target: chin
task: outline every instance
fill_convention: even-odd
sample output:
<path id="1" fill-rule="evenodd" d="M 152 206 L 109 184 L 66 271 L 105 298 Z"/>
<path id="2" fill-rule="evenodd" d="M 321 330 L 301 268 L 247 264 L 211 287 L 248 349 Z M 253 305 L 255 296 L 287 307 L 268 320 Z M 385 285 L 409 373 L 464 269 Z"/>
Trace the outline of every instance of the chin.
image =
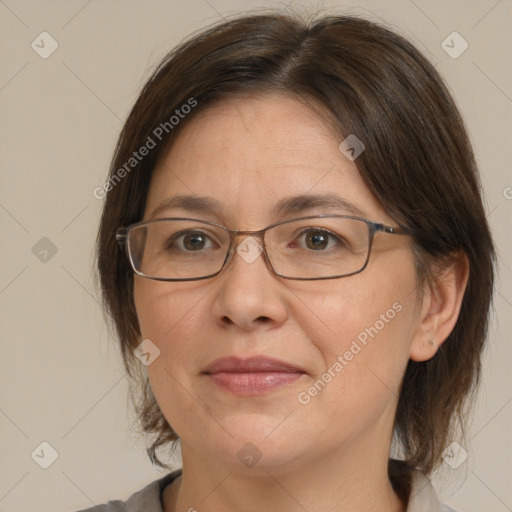
<path id="1" fill-rule="evenodd" d="M 304 457 L 304 439 L 307 439 L 307 432 L 291 432 L 289 428 L 281 430 L 279 424 L 283 418 L 278 419 L 260 414 L 251 414 L 232 418 L 228 421 L 221 422 L 226 430 L 217 429 L 215 434 L 203 431 L 200 440 L 191 441 L 192 446 L 202 445 L 201 451 L 216 459 L 224 466 L 238 473 L 252 475 L 266 476 L 270 473 L 279 472 L 279 468 L 290 466 L 295 462 Z"/>

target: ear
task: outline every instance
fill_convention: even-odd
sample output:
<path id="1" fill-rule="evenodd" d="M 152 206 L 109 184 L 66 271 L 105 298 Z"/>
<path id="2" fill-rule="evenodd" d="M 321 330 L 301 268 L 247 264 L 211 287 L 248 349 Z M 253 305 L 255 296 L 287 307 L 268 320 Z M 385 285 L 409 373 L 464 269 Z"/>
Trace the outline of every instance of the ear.
<path id="1" fill-rule="evenodd" d="M 436 353 L 438 348 L 448 337 L 456 324 L 460 310 L 469 275 L 469 262 L 467 256 L 463 253 L 457 253 L 451 263 L 437 272 L 431 284 L 426 284 L 417 327 L 410 348 L 410 359 L 417 361 L 425 361 L 431 359 Z"/>

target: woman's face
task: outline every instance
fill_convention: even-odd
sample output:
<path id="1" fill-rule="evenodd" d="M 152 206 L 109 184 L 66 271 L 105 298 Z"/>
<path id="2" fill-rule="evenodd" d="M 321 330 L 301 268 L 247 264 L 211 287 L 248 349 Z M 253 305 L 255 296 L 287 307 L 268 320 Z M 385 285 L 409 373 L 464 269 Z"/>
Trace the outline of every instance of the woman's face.
<path id="1" fill-rule="evenodd" d="M 386 457 L 401 380 L 409 357 L 411 343 L 418 326 L 416 278 L 410 238 L 377 233 L 367 268 L 361 273 L 343 278 L 318 281 L 285 280 L 271 273 L 262 255 L 250 262 L 236 253 L 228 266 L 215 278 L 185 282 L 161 282 L 136 276 L 134 288 L 136 309 L 143 339 L 148 339 L 158 347 L 161 353 L 148 367 L 151 386 L 163 414 L 181 439 L 184 456 L 216 461 L 243 471 L 257 471 L 292 463 L 307 464 L 332 456 L 365 450 Z M 288 95 L 272 95 L 224 101 L 206 109 L 187 125 L 168 154 L 157 167 L 150 186 L 144 220 L 168 217 L 189 217 L 217 222 L 235 230 L 259 230 L 280 220 L 325 213 L 352 214 L 352 210 L 316 205 L 277 218 L 272 212 L 276 203 L 293 196 L 333 194 L 361 211 L 367 219 L 396 226 L 361 179 L 355 165 L 338 148 L 340 142 L 316 112 Z M 258 356 L 276 359 L 292 367 L 292 372 L 268 374 L 264 376 L 204 373 L 208 366 L 220 358 L 233 357 L 243 360 Z M 183 206 L 153 211 L 170 198 L 179 195 L 215 199 L 222 208 L 200 211 Z M 280 385 L 257 387 L 277 379 Z M 362 141 L 371 152 L 371 141 Z"/>

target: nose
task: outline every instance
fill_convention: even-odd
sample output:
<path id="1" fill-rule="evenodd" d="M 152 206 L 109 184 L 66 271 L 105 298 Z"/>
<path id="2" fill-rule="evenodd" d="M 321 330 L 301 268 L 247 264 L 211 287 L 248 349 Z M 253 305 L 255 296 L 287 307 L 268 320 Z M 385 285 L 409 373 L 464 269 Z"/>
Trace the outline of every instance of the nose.
<path id="1" fill-rule="evenodd" d="M 243 235 L 241 239 L 235 240 L 235 249 L 227 266 L 218 277 L 219 281 L 213 292 L 215 296 L 212 313 L 216 316 L 217 322 L 225 328 L 236 326 L 245 331 L 250 331 L 256 329 L 270 329 L 281 325 L 287 317 L 287 310 L 285 300 L 286 287 L 278 276 L 274 275 L 268 265 L 261 247 L 261 241 L 253 237 Z"/>

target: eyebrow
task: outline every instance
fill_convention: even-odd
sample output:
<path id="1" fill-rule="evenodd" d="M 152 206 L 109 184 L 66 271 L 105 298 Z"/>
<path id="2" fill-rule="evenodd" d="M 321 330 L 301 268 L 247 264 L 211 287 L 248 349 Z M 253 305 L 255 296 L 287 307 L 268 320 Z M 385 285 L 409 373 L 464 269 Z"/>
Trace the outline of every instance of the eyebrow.
<path id="1" fill-rule="evenodd" d="M 286 216 L 292 214 L 297 214 L 313 208 L 321 208 L 327 211 L 337 211 L 341 210 L 352 215 L 364 217 L 368 216 L 364 211 L 340 196 L 328 193 L 329 194 L 305 194 L 286 197 L 280 200 L 272 209 L 272 213 L 276 216 Z M 200 214 L 213 214 L 218 215 L 222 212 L 224 207 L 223 203 L 211 197 L 206 196 L 178 195 L 169 198 L 165 200 L 153 210 L 150 217 L 153 218 L 164 211 L 175 208 L 179 208 Z"/>
<path id="2" fill-rule="evenodd" d="M 284 198 L 275 205 L 273 212 L 276 216 L 281 215 L 285 216 L 291 214 L 299 213 L 309 209 L 320 208 L 330 211 L 337 210 L 342 210 L 347 213 L 357 216 L 366 216 L 365 212 L 347 200 L 334 194 L 305 194 Z"/>

